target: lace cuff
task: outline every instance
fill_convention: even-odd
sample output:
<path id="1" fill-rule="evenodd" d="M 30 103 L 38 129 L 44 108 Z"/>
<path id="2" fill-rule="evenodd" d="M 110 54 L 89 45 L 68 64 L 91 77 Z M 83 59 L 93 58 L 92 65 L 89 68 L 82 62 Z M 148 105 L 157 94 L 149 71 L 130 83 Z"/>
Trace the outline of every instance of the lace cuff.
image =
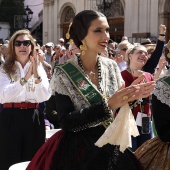
<path id="1" fill-rule="evenodd" d="M 113 115 L 114 111 L 116 111 L 116 109 L 114 110 L 111 110 L 108 105 L 108 103 L 106 99 L 103 99 L 102 103 L 103 105 L 104 111 L 106 115 L 105 117 L 99 119 L 94 122 L 90 122 L 82 126 L 77 127 L 73 129 L 72 130 L 72 131 L 77 132 L 81 131 L 82 130 L 89 129 L 87 128 L 98 126 L 96 125 L 102 124 L 106 129 L 113 121 Z M 83 108 L 80 112 L 81 113 L 83 112 Z"/>
<path id="2" fill-rule="evenodd" d="M 97 126 L 102 124 L 105 128 L 109 126 L 112 121 L 112 117 L 113 113 L 111 109 L 109 107 L 107 101 L 103 100 L 104 101 L 100 102 L 100 105 L 98 102 L 98 105 L 96 104 L 92 106 L 91 106 L 90 110 L 91 110 L 92 113 L 93 111 L 93 115 L 96 115 L 96 118 L 95 119 L 91 119 L 91 121 L 89 118 L 89 122 L 83 124 L 76 127 L 71 130 L 74 132 L 79 132 L 79 131 L 87 129 L 93 127 Z M 84 109 L 81 109 L 80 112 L 80 114 L 86 114 L 84 113 L 88 110 Z M 92 114 L 88 113 L 91 115 L 92 115 Z"/>
<path id="3" fill-rule="evenodd" d="M 78 132 L 89 128 L 94 127 L 98 125 L 103 121 L 107 119 L 105 118 L 101 118 L 103 119 L 100 119 L 94 122 L 88 123 L 82 126 L 78 127 L 72 129 L 73 132 Z"/>
<path id="4" fill-rule="evenodd" d="M 164 103 L 170 107 L 170 102 L 169 98 L 170 94 L 170 90 L 169 89 L 170 87 L 168 83 L 166 83 L 166 79 L 168 78 L 169 80 L 169 76 L 167 77 L 165 77 L 160 79 L 156 82 L 156 86 L 154 92 L 153 90 L 153 94 L 157 97 L 157 99 L 163 103 Z"/>
<path id="5" fill-rule="evenodd" d="M 107 100 L 104 98 L 103 99 L 103 103 L 104 109 L 107 114 L 109 114 L 113 115 L 113 111 L 109 108 Z"/>
<path id="6" fill-rule="evenodd" d="M 113 121 L 113 116 L 116 111 L 116 109 L 112 110 L 109 108 L 107 100 L 104 98 L 103 99 L 103 103 L 104 109 L 107 115 L 108 113 L 110 115 L 108 119 L 102 122 L 102 124 L 107 130 L 107 128 Z"/>

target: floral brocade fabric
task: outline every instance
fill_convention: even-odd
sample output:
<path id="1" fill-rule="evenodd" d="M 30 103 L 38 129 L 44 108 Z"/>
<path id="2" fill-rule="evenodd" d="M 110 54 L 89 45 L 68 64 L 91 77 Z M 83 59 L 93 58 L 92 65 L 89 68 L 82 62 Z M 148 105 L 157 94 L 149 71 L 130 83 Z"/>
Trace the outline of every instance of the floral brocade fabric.
<path id="1" fill-rule="evenodd" d="M 160 79 L 156 82 L 157 84 L 153 93 L 157 98 L 159 100 L 163 103 L 164 103 L 170 107 L 170 99 L 169 101 L 170 97 L 170 89 L 169 91 L 170 87 L 170 76 L 166 76 Z"/>
<path id="2" fill-rule="evenodd" d="M 166 142 L 163 142 L 163 141 L 159 139 L 159 137 L 152 138 L 154 139 L 149 140 L 143 144 L 143 145 L 139 147 L 135 153 L 135 155 L 141 163 L 143 167 L 144 170 L 170 170 L 170 143 Z"/>
<path id="3" fill-rule="evenodd" d="M 154 104 L 158 104 L 159 106 L 154 105 L 153 110 L 153 117 L 156 124 L 155 124 L 157 128 L 158 136 L 151 139 L 146 142 L 136 150 L 135 155 L 141 163 L 143 167 L 144 170 L 170 170 L 170 143 L 168 139 L 169 139 L 168 129 L 169 125 L 169 121 L 168 117 L 170 109 L 170 79 L 169 75 L 164 77 L 157 80 L 155 89 L 153 93 L 153 101 L 157 101 L 152 103 Z M 156 112 L 156 109 L 160 106 L 164 107 L 164 110 Z M 167 105 L 168 107 L 165 106 Z M 166 141 L 168 142 L 163 142 Z"/>

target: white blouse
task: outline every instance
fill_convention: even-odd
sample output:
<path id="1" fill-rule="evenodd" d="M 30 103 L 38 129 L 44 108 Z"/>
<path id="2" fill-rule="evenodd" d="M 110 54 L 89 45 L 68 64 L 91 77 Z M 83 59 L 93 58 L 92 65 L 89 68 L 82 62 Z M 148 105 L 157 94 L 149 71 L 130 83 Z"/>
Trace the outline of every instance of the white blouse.
<path id="1" fill-rule="evenodd" d="M 0 69 L 0 102 L 1 104 L 8 103 L 12 103 L 10 102 L 17 103 L 24 102 L 39 103 L 45 101 L 47 101 L 50 97 L 51 95 L 51 91 L 49 87 L 49 82 L 45 71 L 42 65 L 40 64 L 38 67 L 38 74 L 41 78 L 42 80 L 39 84 L 35 84 L 34 82 L 34 78 L 32 75 L 29 79 L 27 83 L 23 86 L 20 83 L 20 79 L 25 76 L 28 70 L 31 63 L 30 61 L 26 64 L 24 68 L 23 69 L 20 63 L 16 61 L 15 63 L 18 69 L 17 69 L 15 73 L 10 75 L 12 77 L 11 78 L 5 73 L 2 67 Z"/>

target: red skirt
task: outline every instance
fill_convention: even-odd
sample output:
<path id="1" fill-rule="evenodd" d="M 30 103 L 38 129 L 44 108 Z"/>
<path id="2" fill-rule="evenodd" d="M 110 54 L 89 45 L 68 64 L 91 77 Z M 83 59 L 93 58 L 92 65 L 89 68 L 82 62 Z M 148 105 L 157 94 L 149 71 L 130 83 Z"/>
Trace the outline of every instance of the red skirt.
<path id="1" fill-rule="evenodd" d="M 134 155 L 128 149 L 123 153 L 120 152 L 118 147 L 108 144 L 100 148 L 94 145 L 94 144 L 101 135 L 104 130 L 103 126 L 96 127 L 90 128 L 83 131 L 77 132 L 77 133 L 69 131 L 66 132 L 62 130 L 59 131 L 55 134 L 49 139 L 47 141 L 39 150 L 33 158 L 28 166 L 26 170 L 88 170 L 105 170 L 109 168 L 116 170 L 139 170 L 140 166 Z"/>
<path id="2" fill-rule="evenodd" d="M 61 130 L 57 132 L 54 135 L 46 141 L 44 145 L 40 148 L 31 161 L 26 169 L 27 170 L 50 170 L 50 167 L 52 159 L 56 149 L 57 149 L 64 134 L 65 133 Z"/>

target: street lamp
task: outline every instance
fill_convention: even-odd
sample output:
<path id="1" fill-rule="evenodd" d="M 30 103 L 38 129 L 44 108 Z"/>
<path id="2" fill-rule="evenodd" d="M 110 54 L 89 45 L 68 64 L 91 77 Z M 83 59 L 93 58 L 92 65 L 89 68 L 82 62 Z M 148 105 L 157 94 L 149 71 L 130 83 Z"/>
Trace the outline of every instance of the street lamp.
<path id="1" fill-rule="evenodd" d="M 26 16 L 26 28 L 29 29 L 29 22 L 32 20 L 33 16 L 33 12 L 28 6 L 25 8 Z"/>
<path id="2" fill-rule="evenodd" d="M 96 0 L 96 4 L 99 10 L 103 13 L 108 17 L 110 15 L 109 10 L 112 4 L 113 4 L 113 0 Z"/>

